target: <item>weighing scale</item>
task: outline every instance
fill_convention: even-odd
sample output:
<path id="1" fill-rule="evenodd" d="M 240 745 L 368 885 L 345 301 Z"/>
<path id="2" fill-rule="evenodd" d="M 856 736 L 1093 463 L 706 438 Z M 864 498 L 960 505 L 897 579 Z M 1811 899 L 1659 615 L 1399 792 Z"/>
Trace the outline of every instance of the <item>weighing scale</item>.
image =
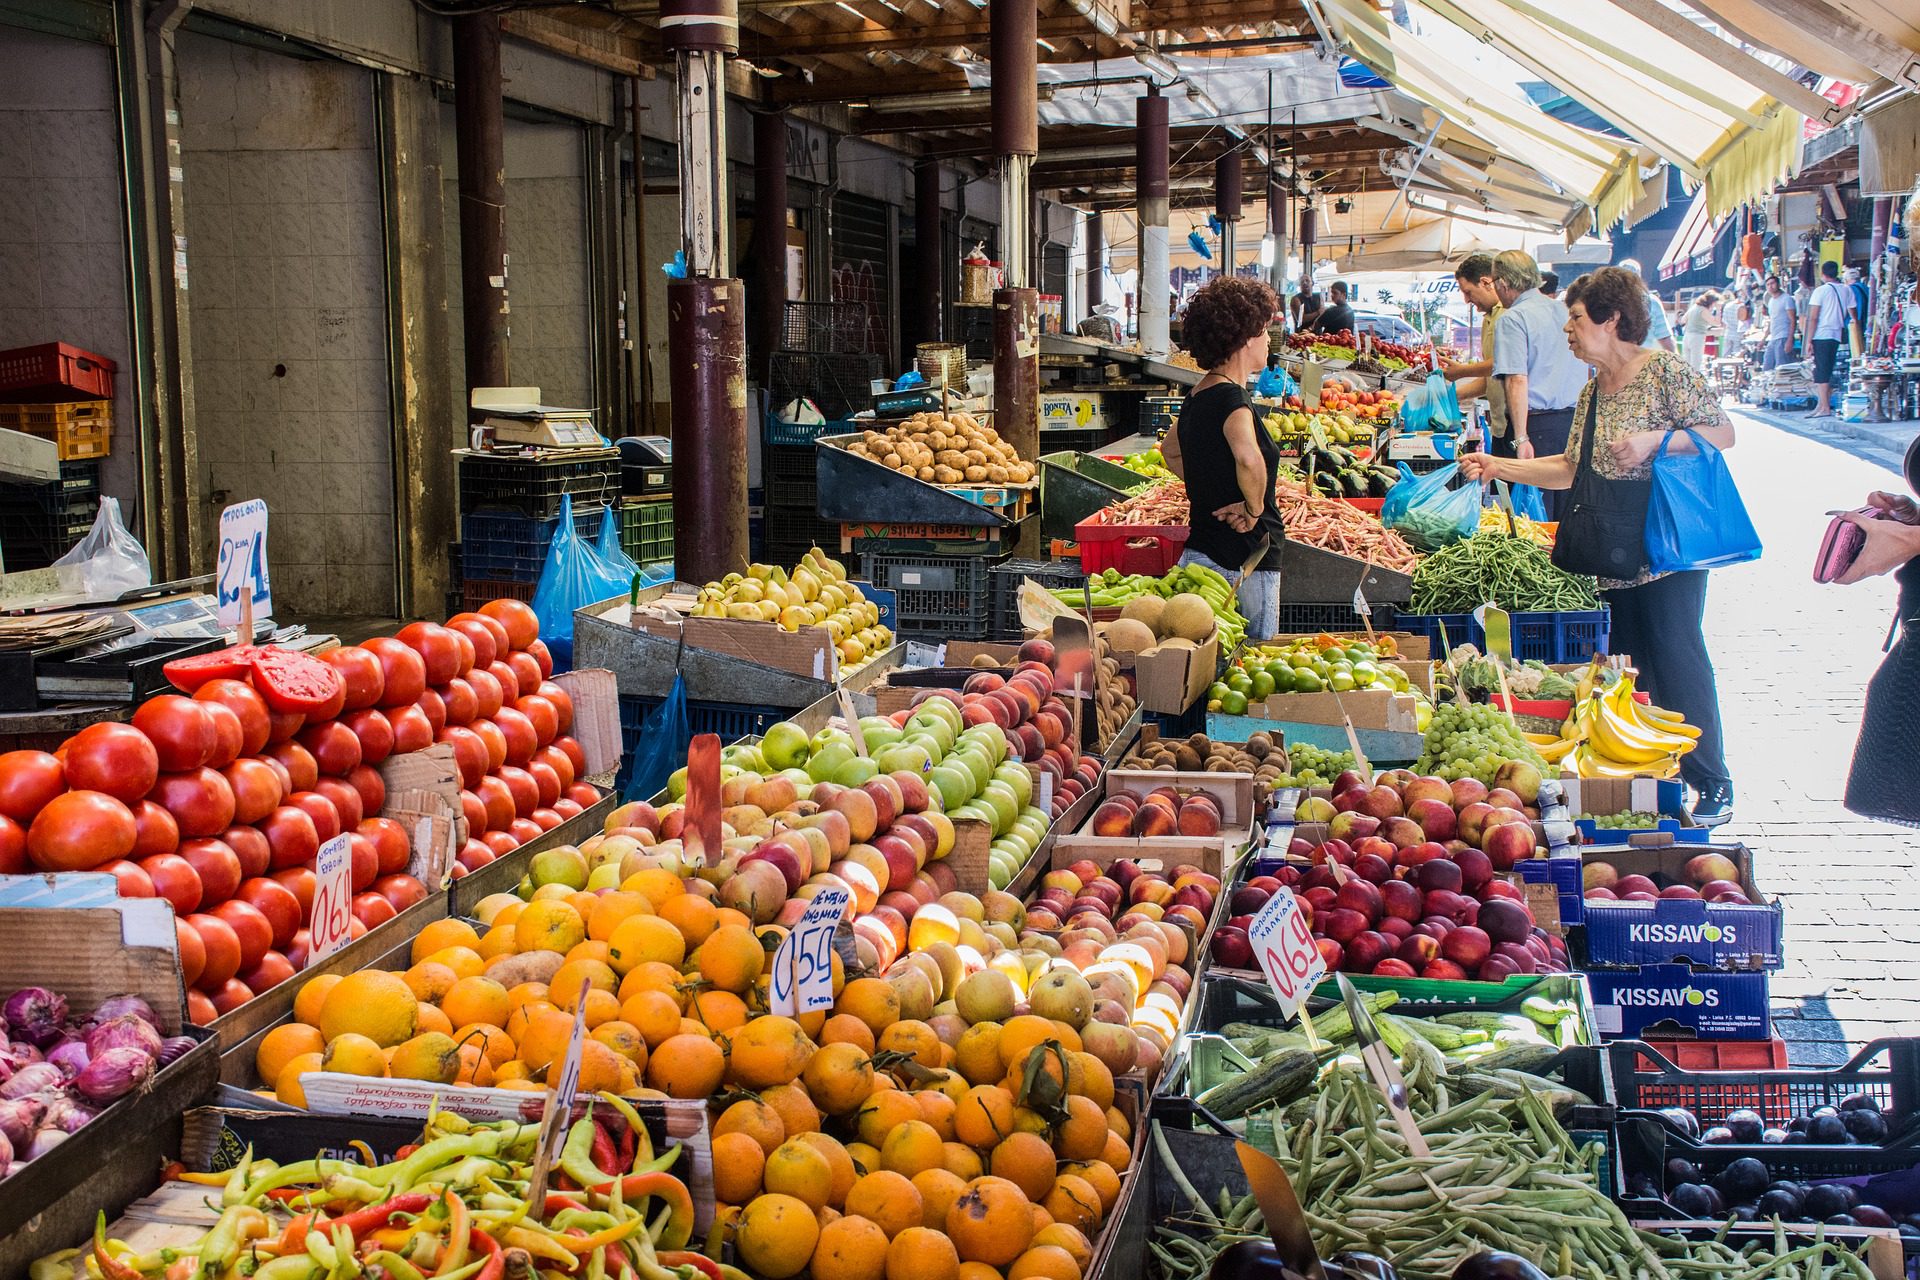
<path id="1" fill-rule="evenodd" d="M 671 492 L 672 487 L 672 442 L 667 436 L 625 436 L 614 442 L 621 453 L 623 472 L 623 492 L 631 497 Z"/>
<path id="2" fill-rule="evenodd" d="M 561 449 L 606 448 L 606 441 L 594 428 L 590 410 L 545 405 L 540 402 L 540 387 L 474 388 L 470 404 L 480 419 L 477 425 L 490 431 L 497 445 Z"/>

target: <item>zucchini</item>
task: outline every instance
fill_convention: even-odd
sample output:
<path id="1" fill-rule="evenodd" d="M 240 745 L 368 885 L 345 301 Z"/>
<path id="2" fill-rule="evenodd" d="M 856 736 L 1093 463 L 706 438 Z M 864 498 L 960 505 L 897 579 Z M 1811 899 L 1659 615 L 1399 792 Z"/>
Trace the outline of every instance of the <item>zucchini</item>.
<path id="1" fill-rule="evenodd" d="M 1311 1087 L 1319 1068 L 1319 1056 L 1308 1050 L 1289 1049 L 1281 1051 L 1262 1060 L 1252 1069 L 1219 1084 L 1201 1094 L 1194 1102 L 1224 1119 L 1238 1118 L 1259 1105 L 1270 1103 L 1284 1105 L 1303 1094 Z"/>

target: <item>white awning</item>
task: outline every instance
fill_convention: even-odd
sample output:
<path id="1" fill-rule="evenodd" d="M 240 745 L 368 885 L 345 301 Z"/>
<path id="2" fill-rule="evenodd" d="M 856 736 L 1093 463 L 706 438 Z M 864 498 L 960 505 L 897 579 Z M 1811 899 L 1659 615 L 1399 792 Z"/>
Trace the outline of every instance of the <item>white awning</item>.
<path id="1" fill-rule="evenodd" d="M 1657 266 L 1655 281 L 1664 281 L 1710 262 L 1714 247 L 1723 219 L 1714 218 L 1709 211 L 1705 187 L 1696 192 L 1680 224 Z"/>

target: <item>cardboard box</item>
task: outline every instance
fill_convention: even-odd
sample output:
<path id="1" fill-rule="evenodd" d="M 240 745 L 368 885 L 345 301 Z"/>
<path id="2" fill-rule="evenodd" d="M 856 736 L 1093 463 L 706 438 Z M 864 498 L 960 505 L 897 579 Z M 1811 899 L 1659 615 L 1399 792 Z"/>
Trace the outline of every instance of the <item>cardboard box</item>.
<path id="1" fill-rule="evenodd" d="M 1769 980 L 1765 973 L 1734 973 L 1692 969 L 1684 965 L 1651 965 L 1636 969 L 1591 971 L 1586 976 L 1593 998 L 1596 1021 L 1603 1036 L 1641 1039 L 1653 1035 L 1683 1038 L 1743 1040 L 1767 1039 L 1770 1034 Z"/>
<path id="2" fill-rule="evenodd" d="M 1434 641 L 1427 636 L 1388 629 L 1376 631 L 1376 636 L 1390 636 L 1394 642 L 1400 661 L 1421 662 L 1431 660 Z M 1275 645 L 1284 647 L 1298 640 L 1316 639 L 1323 635 L 1329 635 L 1336 640 L 1366 642 L 1368 638 L 1364 631 L 1334 631 L 1332 632 L 1282 633 L 1267 641 L 1258 642 L 1260 646 Z"/>
<path id="3" fill-rule="evenodd" d="M 1674 843 L 1707 844 L 1711 830 L 1695 825 L 1685 805 L 1685 787 L 1681 781 L 1640 777 L 1629 779 L 1561 779 L 1568 809 L 1575 818 L 1575 827 L 1584 843 L 1665 845 Z M 1601 828 L 1587 815 L 1602 816 L 1634 812 L 1660 814 L 1663 818 L 1653 829 Z"/>
<path id="4" fill-rule="evenodd" d="M 1106 430 L 1108 425 L 1103 398 L 1099 393 L 1075 392 L 1042 392 L 1040 399 L 1040 429 Z"/>
<path id="5" fill-rule="evenodd" d="M 735 659 L 818 680 L 833 680 L 838 667 L 838 650 L 825 626 L 806 626 L 790 633 L 776 624 L 732 618 L 692 617 L 679 612 L 678 606 L 691 604 L 689 587 L 663 584 L 642 591 L 630 616 L 631 626 L 662 638 L 683 640 L 687 646 L 719 653 Z M 880 608 L 882 625 L 893 626 L 896 594 L 858 582 L 852 584 Z"/>
<path id="6" fill-rule="evenodd" d="M 1114 654 L 1122 669 L 1133 673 L 1139 705 L 1147 711 L 1175 715 L 1183 713 L 1202 698 L 1218 672 L 1220 661 L 1220 644 L 1217 629 L 1215 634 L 1192 649 L 1162 647 L 1150 654 Z"/>
<path id="7" fill-rule="evenodd" d="M 1593 846 L 1546 860 L 1581 867 L 1604 861 L 1623 874 L 1641 874 L 1662 882 L 1687 883 L 1686 862 L 1705 851 L 1721 854 L 1733 862 L 1750 905 L 1710 903 L 1694 899 L 1663 899 L 1653 903 L 1581 899 L 1571 916 L 1562 902 L 1562 921 L 1583 925 L 1588 966 L 1617 967 L 1680 963 L 1721 970 L 1773 970 L 1784 965 L 1784 909 L 1778 901 L 1767 901 L 1752 879 L 1750 853 L 1741 845 L 1716 846 L 1707 851 L 1697 844 L 1671 844 L 1656 848 L 1640 846 Z"/>
<path id="8" fill-rule="evenodd" d="M 1221 802 L 1223 829 L 1219 836 L 1106 837 L 1084 830 L 1054 839 L 1049 865 L 1061 869 L 1085 858 L 1104 868 L 1126 857 L 1156 868 L 1188 863 L 1224 880 L 1226 869 L 1258 836 L 1261 830 L 1254 809 L 1251 774 L 1174 773 L 1159 770 L 1108 770 L 1101 792 L 1102 799 L 1126 790 L 1141 794 L 1159 786 L 1172 785 L 1184 793 L 1205 792 Z"/>
<path id="9" fill-rule="evenodd" d="M 1248 703 L 1247 718 L 1272 721 L 1342 726 L 1344 716 L 1351 719 L 1354 728 L 1406 734 L 1417 733 L 1417 698 L 1381 689 L 1365 691 L 1273 694 L 1260 703 Z M 1430 696 L 1432 689 L 1432 663 L 1425 660 L 1411 661 L 1403 660 L 1390 663 L 1407 674 L 1409 684 Z"/>

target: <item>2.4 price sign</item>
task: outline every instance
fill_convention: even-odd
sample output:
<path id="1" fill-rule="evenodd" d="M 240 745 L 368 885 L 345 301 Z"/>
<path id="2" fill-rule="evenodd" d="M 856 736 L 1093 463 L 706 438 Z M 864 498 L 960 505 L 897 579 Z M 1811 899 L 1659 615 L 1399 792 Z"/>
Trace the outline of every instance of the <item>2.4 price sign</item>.
<path id="1" fill-rule="evenodd" d="M 226 626 L 238 625 L 242 619 L 241 598 L 251 591 L 254 616 L 261 618 L 270 617 L 273 611 L 267 557 L 268 510 L 264 500 L 255 499 L 226 507 L 220 516 L 215 588 L 218 622 Z M 246 636 L 242 641 L 251 643 L 252 637 Z"/>
<path id="2" fill-rule="evenodd" d="M 1291 890 L 1281 887 L 1253 919 L 1248 931 L 1254 953 L 1287 1018 L 1293 1016 L 1316 984 L 1326 975 L 1326 964 L 1310 931 L 1305 912 Z"/>
<path id="3" fill-rule="evenodd" d="M 772 1013 L 790 1016 L 832 1007 L 831 970 L 834 933 L 851 897 L 845 889 L 825 889 L 812 898 L 803 916 L 782 943 L 775 956 L 770 980 L 769 1008 Z"/>

